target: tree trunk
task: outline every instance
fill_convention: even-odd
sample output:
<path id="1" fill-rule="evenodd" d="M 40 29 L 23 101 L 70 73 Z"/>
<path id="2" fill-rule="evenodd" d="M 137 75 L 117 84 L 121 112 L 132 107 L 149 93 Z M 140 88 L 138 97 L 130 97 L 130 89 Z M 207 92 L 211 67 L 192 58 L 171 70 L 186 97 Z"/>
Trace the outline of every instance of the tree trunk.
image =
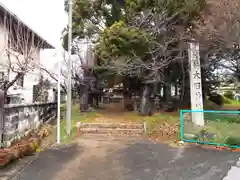
<path id="1" fill-rule="evenodd" d="M 151 105 L 150 96 L 152 92 L 152 87 L 149 85 L 145 85 L 143 91 L 141 100 L 140 109 L 140 115 L 147 116 L 147 115 L 151 115 L 152 113 L 152 109 Z"/>
<path id="2" fill-rule="evenodd" d="M 2 90 L 3 88 L 4 93 L 7 94 L 8 89 L 13 85 L 14 85 L 15 82 L 20 78 L 24 76 L 24 73 L 21 72 L 17 73 L 17 74 L 14 78 L 14 79 L 9 82 L 8 81 L 4 83 L 3 84 L 1 88 Z"/>
<path id="3" fill-rule="evenodd" d="M 130 88 L 129 80 L 127 79 L 123 81 L 123 102 L 124 110 L 133 111 L 134 109 L 134 107 L 132 97 L 132 92 Z"/>
<path id="4" fill-rule="evenodd" d="M 132 97 L 132 92 L 126 92 L 123 94 L 124 108 L 125 110 L 132 111 L 134 110 L 134 107 Z"/>
<path id="5" fill-rule="evenodd" d="M 191 106 L 191 102 L 190 91 L 190 84 L 189 79 L 190 78 L 186 77 L 185 82 L 181 87 L 180 100 L 181 108 L 187 108 Z"/>
<path id="6" fill-rule="evenodd" d="M 178 87 L 176 82 L 174 86 L 175 88 L 174 87 L 175 92 L 175 96 L 178 96 Z"/>
<path id="7" fill-rule="evenodd" d="M 171 98 L 171 83 L 169 79 L 170 73 L 169 69 L 167 67 L 164 71 L 164 77 L 165 83 L 163 89 L 163 93 L 164 101 L 168 102 Z"/>
<path id="8" fill-rule="evenodd" d="M 95 103 L 94 102 L 95 107 L 99 107 L 99 100 L 100 98 L 99 93 L 94 93 L 94 96 L 93 96 Z"/>
<path id="9" fill-rule="evenodd" d="M 88 91 L 84 91 L 80 98 L 80 112 L 86 112 L 88 109 L 88 104 L 89 96 Z"/>
<path id="10" fill-rule="evenodd" d="M 167 101 L 171 100 L 171 84 L 168 84 L 164 85 L 163 91 L 164 101 L 169 102 Z"/>
<path id="11" fill-rule="evenodd" d="M 93 97 L 93 93 L 89 93 L 88 96 L 88 103 L 92 108 L 94 106 Z"/>

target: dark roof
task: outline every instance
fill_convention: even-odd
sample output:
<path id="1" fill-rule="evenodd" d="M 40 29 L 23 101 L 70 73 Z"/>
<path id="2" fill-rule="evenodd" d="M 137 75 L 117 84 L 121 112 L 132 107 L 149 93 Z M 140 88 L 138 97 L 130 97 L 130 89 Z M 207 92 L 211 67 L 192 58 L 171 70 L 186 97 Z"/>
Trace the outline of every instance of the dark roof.
<path id="1" fill-rule="evenodd" d="M 21 24 L 32 32 L 37 38 L 38 39 L 41 41 L 43 41 L 43 43 L 42 48 L 47 49 L 54 49 L 55 47 L 49 43 L 42 37 L 38 34 L 31 28 L 27 25 L 17 16 L 12 12 L 5 6 L 0 2 L 0 14 L 1 14 L 5 15 L 4 14 L 10 17 L 12 20 L 17 22 Z"/>

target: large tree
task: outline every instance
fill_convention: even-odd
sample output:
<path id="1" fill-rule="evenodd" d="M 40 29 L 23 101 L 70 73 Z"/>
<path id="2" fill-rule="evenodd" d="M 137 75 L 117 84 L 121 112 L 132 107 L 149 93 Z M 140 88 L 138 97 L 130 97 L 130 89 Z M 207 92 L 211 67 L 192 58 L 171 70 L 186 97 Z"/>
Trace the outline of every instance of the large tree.
<path id="1" fill-rule="evenodd" d="M 121 8 L 119 8 L 123 5 L 119 2 L 114 0 L 112 1 L 105 1 L 99 0 L 95 1 L 79 0 L 74 1 L 73 10 L 73 54 L 78 55 L 79 57 L 79 52 L 78 43 L 83 39 L 89 39 L 90 43 L 98 40 L 100 34 L 105 28 L 110 26 L 116 21 L 121 20 Z M 78 73 L 79 77 L 81 72 L 83 75 L 80 85 L 79 83 L 75 84 L 75 85 L 79 84 L 79 89 L 81 89 L 81 94 L 82 98 L 80 98 L 85 100 L 85 106 L 83 102 L 81 107 L 86 106 L 87 108 L 87 100 L 90 94 L 96 95 L 96 88 L 101 82 L 101 80 L 104 76 L 104 79 L 108 80 L 112 79 L 111 84 L 113 79 L 117 79 L 113 73 L 105 68 L 93 67 L 88 65 L 88 60 L 85 59 L 81 62 L 80 66 L 83 71 Z M 67 33 L 64 39 L 64 47 L 66 50 L 68 49 L 67 44 L 68 38 Z M 66 2 L 66 10 L 68 10 L 68 5 Z M 67 28 L 64 30 L 67 31 Z"/>
<path id="2" fill-rule="evenodd" d="M 174 80 L 171 72 L 176 69 L 175 67 L 185 58 L 184 51 L 186 51 L 186 47 L 185 42 L 190 38 L 188 29 L 193 21 L 200 15 L 198 13 L 204 5 L 204 1 L 178 1 L 156 1 L 125 1 L 125 3 L 122 11 L 124 16 L 121 21 L 115 23 L 111 26 L 105 28 L 104 32 L 100 35 L 100 40 L 97 46 L 97 54 L 104 67 L 108 66 L 111 69 L 115 69 L 117 74 L 127 77 L 133 77 L 139 80 L 143 85 L 141 109 L 141 114 L 148 114 L 149 106 L 147 105 L 149 101 L 149 97 L 152 93 L 154 84 L 162 83 L 165 87 L 165 91 L 167 94 L 166 98 L 169 96 L 171 84 Z"/>
<path id="3" fill-rule="evenodd" d="M 165 100 L 169 100 L 171 84 L 175 84 L 176 89 L 180 88 L 181 95 L 182 99 L 190 99 L 184 97 L 189 92 L 189 87 L 187 47 L 186 42 L 193 37 L 201 43 L 201 55 L 204 91 L 207 95 L 218 82 L 216 76 L 213 72 L 213 68 L 225 65 L 216 56 L 227 56 L 226 60 L 230 61 L 234 55 L 235 62 L 238 62 L 237 53 L 229 53 L 232 45 L 239 44 L 233 39 L 237 37 L 238 29 L 238 25 L 232 23 L 239 18 L 235 7 L 238 7 L 238 0 L 231 1 L 230 5 L 225 5 L 226 1 L 202 0 L 172 0 L 168 1 L 162 0 L 159 1 L 155 0 L 146 1 L 140 0 L 128 0 L 122 1 L 110 0 L 106 1 L 100 0 L 94 1 L 76 0 L 74 6 L 74 22 L 73 31 L 74 39 L 80 39 L 87 36 L 95 43 L 96 57 L 98 66 L 93 68 L 98 72 L 105 75 L 100 77 L 110 80 L 119 79 L 126 84 L 128 91 L 132 85 L 136 86 L 133 82 L 137 82 L 137 86 L 141 85 L 138 89 L 142 89 L 141 94 L 147 97 L 142 96 L 142 105 L 147 108 L 142 108 L 142 113 L 146 114 L 148 108 L 143 102 L 148 102 L 154 88 L 159 85 L 164 87 Z M 238 64 L 231 60 L 231 63 L 238 68 Z M 235 74 L 238 74 L 238 69 L 235 68 Z"/>
<path id="4" fill-rule="evenodd" d="M 238 82 L 240 78 L 239 74 L 240 70 L 239 52 L 239 48 L 240 22 L 240 14 L 239 10 L 240 6 L 240 1 L 238 0 L 226 1 L 228 0 L 207 0 L 207 6 L 201 14 L 201 19 L 197 20 L 195 23 L 194 33 L 202 46 L 201 45 L 201 49 L 204 59 L 205 64 L 210 62 L 214 65 L 216 69 L 221 69 L 225 76 L 227 75 L 224 73 L 230 73 Z"/>

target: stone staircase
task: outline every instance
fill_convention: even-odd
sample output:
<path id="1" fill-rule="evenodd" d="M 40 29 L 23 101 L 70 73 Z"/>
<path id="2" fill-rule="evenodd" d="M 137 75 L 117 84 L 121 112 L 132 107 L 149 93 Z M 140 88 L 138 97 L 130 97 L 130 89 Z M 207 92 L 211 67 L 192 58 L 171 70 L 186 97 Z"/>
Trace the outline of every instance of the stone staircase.
<path id="1" fill-rule="evenodd" d="M 140 136 L 145 134 L 146 132 L 146 123 L 84 123 L 78 122 L 76 125 L 78 131 L 84 134 L 99 135 L 110 135 L 129 136 Z"/>

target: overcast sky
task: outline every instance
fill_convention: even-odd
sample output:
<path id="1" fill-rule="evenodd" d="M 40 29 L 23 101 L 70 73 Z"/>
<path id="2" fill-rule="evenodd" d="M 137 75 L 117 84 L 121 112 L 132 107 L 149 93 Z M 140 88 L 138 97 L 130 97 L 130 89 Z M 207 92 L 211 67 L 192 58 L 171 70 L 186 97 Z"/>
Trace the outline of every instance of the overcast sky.
<path id="1" fill-rule="evenodd" d="M 3 4 L 15 14 L 29 26 L 48 41 L 49 42 L 54 45 L 59 45 L 59 40 L 61 36 L 61 32 L 67 22 L 67 16 L 65 12 L 64 11 L 64 0 L 0 0 Z"/>
<path id="2" fill-rule="evenodd" d="M 60 48 L 61 42 L 60 44 L 61 33 L 63 29 L 67 23 L 67 15 L 64 11 L 64 0 L 0 0 L 0 2 L 16 15 L 26 24 L 42 37 L 58 49 L 53 51 L 46 50 L 41 53 L 41 60 L 43 64 L 47 66 L 48 69 L 52 70 L 56 69 L 56 63 L 61 57 Z"/>

